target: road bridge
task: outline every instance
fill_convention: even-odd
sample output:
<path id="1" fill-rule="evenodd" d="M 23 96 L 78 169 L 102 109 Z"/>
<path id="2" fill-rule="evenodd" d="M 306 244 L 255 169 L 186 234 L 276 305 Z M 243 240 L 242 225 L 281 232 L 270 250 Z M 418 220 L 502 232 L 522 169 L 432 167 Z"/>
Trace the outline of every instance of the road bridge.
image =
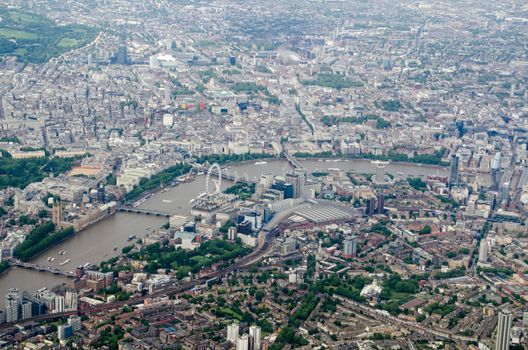
<path id="1" fill-rule="evenodd" d="M 61 275 L 67 277 L 75 277 L 75 272 L 60 270 L 52 267 L 46 266 L 25 262 L 19 261 L 21 260 L 10 260 L 10 265 L 15 266 L 26 269 L 30 269 L 53 274 L 57 275 Z"/>
<path id="2" fill-rule="evenodd" d="M 282 153 L 290 164 L 295 168 L 298 169 L 305 169 L 303 165 L 294 157 L 285 151 L 282 152 Z"/>
<path id="3" fill-rule="evenodd" d="M 130 206 L 124 205 L 119 205 L 121 206 L 117 206 L 117 210 L 122 212 L 126 212 L 142 214 L 156 216 L 167 217 L 171 217 L 173 214 L 166 212 L 153 210 L 138 208 Z"/>

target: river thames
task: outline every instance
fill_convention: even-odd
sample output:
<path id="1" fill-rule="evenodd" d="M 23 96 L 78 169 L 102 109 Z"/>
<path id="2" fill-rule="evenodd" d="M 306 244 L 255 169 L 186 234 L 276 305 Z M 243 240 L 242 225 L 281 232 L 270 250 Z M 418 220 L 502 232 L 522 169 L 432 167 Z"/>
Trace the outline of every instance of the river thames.
<path id="1" fill-rule="evenodd" d="M 103 261 L 120 254 L 122 248 L 130 244 L 127 237 L 134 235 L 140 238 L 149 234 L 167 222 L 168 218 L 122 212 L 111 216 L 93 225 L 36 257 L 31 261 L 46 266 L 52 266 L 63 270 L 72 271 L 78 266 L 87 263 L 98 264 Z M 140 208 L 155 210 L 181 215 L 188 215 L 191 207 L 190 200 L 205 192 L 205 175 L 200 175 L 192 182 L 181 184 L 164 192 L 157 192 L 140 205 Z M 33 292 L 45 286 L 50 287 L 66 282 L 66 278 L 42 272 L 25 270 L 20 268 L 13 268 L 0 276 L 0 297 L 4 296 L 10 288 L 14 287 Z M 227 167 L 230 175 L 255 179 L 266 173 L 281 175 L 292 168 L 285 160 L 270 160 L 264 163 L 252 161 Z M 324 171 L 331 169 L 361 173 L 375 173 L 376 165 L 367 160 L 300 160 L 301 164 L 305 167 L 308 173 L 316 171 Z M 449 170 L 441 167 L 402 163 L 390 163 L 385 166 L 386 172 L 397 177 L 436 175 L 446 176 Z M 230 185 L 225 179 L 222 183 L 223 190 Z M 48 261 L 50 257 L 54 261 Z"/>

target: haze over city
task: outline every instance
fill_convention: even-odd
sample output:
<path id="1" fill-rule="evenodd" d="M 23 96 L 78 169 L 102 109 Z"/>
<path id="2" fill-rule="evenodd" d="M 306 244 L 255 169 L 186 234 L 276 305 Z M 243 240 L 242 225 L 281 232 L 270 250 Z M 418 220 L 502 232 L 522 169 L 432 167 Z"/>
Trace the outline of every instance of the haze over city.
<path id="1" fill-rule="evenodd" d="M 300 349 L 444 349 L 515 350 L 528 348 L 528 4 L 524 1 L 414 0 L 3 0 L 0 7 L 0 349 L 197 349 L 275 350 Z"/>

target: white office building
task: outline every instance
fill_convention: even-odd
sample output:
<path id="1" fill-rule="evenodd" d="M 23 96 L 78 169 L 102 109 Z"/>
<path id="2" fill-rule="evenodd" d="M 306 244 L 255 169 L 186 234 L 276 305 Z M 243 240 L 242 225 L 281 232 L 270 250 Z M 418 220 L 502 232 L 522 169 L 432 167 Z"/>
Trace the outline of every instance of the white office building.
<path id="1" fill-rule="evenodd" d="M 68 311 L 76 311 L 78 307 L 78 296 L 77 292 L 73 291 L 67 291 L 64 298 L 65 300 L 65 310 Z"/>
<path id="2" fill-rule="evenodd" d="M 28 319 L 32 317 L 32 302 L 28 300 L 23 300 L 21 304 L 21 318 L 24 319 Z"/>
<path id="3" fill-rule="evenodd" d="M 81 330 L 82 326 L 81 318 L 79 316 L 73 315 L 68 318 L 68 326 L 69 324 L 72 328 L 73 332 L 76 332 Z"/>
<path id="4" fill-rule="evenodd" d="M 249 332 L 250 340 L 252 344 L 252 350 L 260 350 L 261 348 L 261 328 L 258 326 L 254 325 L 249 328 Z"/>
<path id="5" fill-rule="evenodd" d="M 57 313 L 61 313 L 65 311 L 65 300 L 64 296 L 56 296 L 55 299 L 55 305 L 54 312 Z"/>
<path id="6" fill-rule="evenodd" d="M 21 299 L 17 288 L 11 288 L 5 298 L 5 302 L 6 322 L 15 322 L 19 320 L 19 310 L 21 303 Z"/>
<path id="7" fill-rule="evenodd" d="M 249 350 L 249 336 L 248 334 L 244 334 L 244 335 L 238 337 L 236 345 L 236 350 Z"/>
<path id="8" fill-rule="evenodd" d="M 239 334 L 239 326 L 237 323 L 233 323 L 227 326 L 227 340 L 232 343 L 235 344 L 237 344 L 237 342 Z"/>
<path id="9" fill-rule="evenodd" d="M 356 256 L 357 250 L 357 237 L 353 236 L 351 236 L 346 238 L 343 242 L 344 247 L 343 248 L 343 257 L 348 259 Z"/>
<path id="10" fill-rule="evenodd" d="M 481 263 L 486 263 L 488 259 L 488 251 L 489 251 L 487 239 L 485 238 L 483 238 L 480 243 L 479 250 L 478 262 Z"/>
<path id="11" fill-rule="evenodd" d="M 509 350 L 510 342 L 510 334 L 512 323 L 512 317 L 511 313 L 507 312 L 500 312 L 498 318 L 497 332 L 496 341 L 496 350 Z"/>

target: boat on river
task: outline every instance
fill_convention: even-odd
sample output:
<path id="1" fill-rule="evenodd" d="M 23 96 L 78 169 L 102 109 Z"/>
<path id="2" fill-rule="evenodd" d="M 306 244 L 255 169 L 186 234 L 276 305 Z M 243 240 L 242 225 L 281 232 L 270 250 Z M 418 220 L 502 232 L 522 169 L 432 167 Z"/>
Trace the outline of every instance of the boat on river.
<path id="1" fill-rule="evenodd" d="M 371 160 L 371 164 L 380 165 L 387 165 L 391 163 L 388 161 L 375 160 Z"/>

